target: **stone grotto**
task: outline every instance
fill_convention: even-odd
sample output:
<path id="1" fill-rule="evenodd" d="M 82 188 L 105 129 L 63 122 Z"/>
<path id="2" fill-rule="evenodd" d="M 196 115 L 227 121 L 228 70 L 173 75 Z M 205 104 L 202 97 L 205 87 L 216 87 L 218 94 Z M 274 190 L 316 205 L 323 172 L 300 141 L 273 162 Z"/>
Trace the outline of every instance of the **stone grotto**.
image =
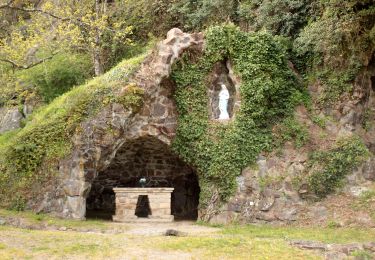
<path id="1" fill-rule="evenodd" d="M 73 137 L 73 149 L 70 155 L 60 161 L 56 178 L 43 188 L 39 196 L 30 201 L 28 206 L 39 212 L 50 212 L 60 217 L 81 219 L 90 218 L 101 218 L 110 219 L 115 212 L 115 197 L 114 188 L 138 188 L 140 178 L 147 178 L 146 187 L 174 188 L 171 198 L 171 213 L 176 220 L 183 219 L 196 220 L 198 216 L 198 208 L 200 188 L 194 168 L 183 162 L 171 149 L 171 143 L 176 133 L 177 121 L 177 111 L 175 102 L 173 98 L 174 84 L 168 77 L 173 63 L 186 48 L 196 48 L 201 49 L 203 45 L 203 33 L 187 34 L 178 29 L 173 29 L 168 34 L 167 39 L 160 43 L 157 48 L 143 63 L 141 67 L 129 80 L 129 86 L 134 85 L 141 87 L 144 91 L 144 100 L 143 105 L 139 111 L 133 111 L 125 108 L 119 104 L 113 103 L 103 109 L 94 117 L 81 124 L 82 130 Z M 127 92 L 127 86 L 121 90 Z M 140 212 L 146 210 L 141 208 Z"/>
<path id="2" fill-rule="evenodd" d="M 27 203 L 27 207 L 37 212 L 47 212 L 63 218 L 83 219 L 88 218 L 99 218 L 110 219 L 122 212 L 116 212 L 116 199 L 114 188 L 140 188 L 139 179 L 146 178 L 146 188 L 172 188 L 170 210 L 175 220 L 197 220 L 201 215 L 199 202 L 201 194 L 206 191 L 201 187 L 196 169 L 173 152 L 172 144 L 176 135 L 178 114 L 177 105 L 174 98 L 176 84 L 170 77 L 173 65 L 187 49 L 191 53 L 203 51 L 205 44 L 204 35 L 200 33 L 187 34 L 176 28 L 169 31 L 166 39 L 158 44 L 151 54 L 149 54 L 135 73 L 131 75 L 117 95 L 123 95 L 133 84 L 144 91 L 142 106 L 138 109 L 128 109 L 117 103 L 111 103 L 103 108 L 94 116 L 82 122 L 79 130 L 72 137 L 72 149 L 68 155 L 59 161 L 55 176 L 45 185 L 39 188 L 37 194 Z M 243 169 L 236 180 L 237 189 L 227 202 L 221 205 L 218 214 L 206 220 L 218 223 L 228 223 L 234 221 L 245 223 L 258 222 L 280 222 L 285 223 L 296 221 L 300 218 L 324 221 L 333 216 L 324 205 L 307 203 L 304 199 L 309 193 L 304 182 L 296 186 L 295 181 L 297 177 L 306 173 L 308 156 L 312 148 L 321 147 L 333 143 L 342 136 L 348 136 L 354 131 L 364 139 L 367 146 L 373 152 L 375 127 L 366 132 L 361 128 L 358 118 L 362 118 L 366 107 L 374 103 L 374 87 L 375 70 L 369 67 L 368 71 L 357 78 L 354 84 L 354 90 L 357 94 L 348 106 L 344 103 L 329 112 L 335 120 L 328 121 L 325 129 L 319 129 L 312 121 L 306 109 L 302 105 L 295 109 L 295 118 L 307 127 L 310 134 L 311 145 L 298 150 L 288 141 L 279 153 L 272 153 L 266 156 L 259 155 L 255 166 Z M 216 63 L 207 78 L 207 103 L 208 119 L 216 124 L 225 123 L 219 120 L 219 94 L 223 83 L 227 88 L 229 96 L 227 103 L 229 120 L 235 118 L 241 104 L 239 87 L 242 80 L 234 75 L 231 60 L 223 60 Z M 375 160 L 369 157 L 368 161 L 347 177 L 348 185 L 344 190 L 363 186 L 370 185 L 374 179 Z M 142 218 L 152 216 L 153 199 L 145 193 L 139 193 L 132 206 L 135 207 L 135 216 Z M 309 86 L 309 91 L 313 97 L 319 93 L 320 86 Z M 318 135 L 313 133 L 326 133 L 329 138 L 321 142 Z M 367 225 L 375 225 L 374 221 L 364 218 Z"/>

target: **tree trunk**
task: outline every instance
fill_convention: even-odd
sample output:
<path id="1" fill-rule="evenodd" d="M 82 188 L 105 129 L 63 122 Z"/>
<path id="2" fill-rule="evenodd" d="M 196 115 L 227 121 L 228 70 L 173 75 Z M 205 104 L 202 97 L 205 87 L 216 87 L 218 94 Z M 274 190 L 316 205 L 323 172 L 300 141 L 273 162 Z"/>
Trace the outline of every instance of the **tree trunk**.
<path id="1" fill-rule="evenodd" d="M 100 41 L 100 32 L 98 28 L 96 28 L 95 35 L 96 33 L 95 38 L 93 54 L 93 60 L 94 66 L 95 76 L 99 76 L 99 75 L 103 74 L 103 72 L 101 60 Z M 95 0 L 95 5 L 96 19 L 99 19 L 100 13 L 100 4 L 99 0 Z"/>
<path id="2" fill-rule="evenodd" d="M 103 74 L 101 62 L 100 55 L 100 49 L 96 46 L 94 49 L 93 54 L 93 58 L 94 68 L 95 76 L 99 76 L 99 75 Z M 97 41 L 94 42 L 97 43 Z"/>

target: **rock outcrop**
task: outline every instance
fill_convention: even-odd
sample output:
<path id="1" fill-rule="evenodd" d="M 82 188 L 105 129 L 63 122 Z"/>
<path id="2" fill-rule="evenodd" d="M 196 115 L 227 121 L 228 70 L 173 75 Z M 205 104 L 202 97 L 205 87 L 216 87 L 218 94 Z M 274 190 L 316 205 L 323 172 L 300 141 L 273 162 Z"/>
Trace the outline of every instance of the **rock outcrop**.
<path id="1" fill-rule="evenodd" d="M 18 107 L 11 107 L 9 108 L 5 107 L 1 107 L 0 110 L 0 134 L 1 134 L 7 131 L 14 130 L 20 127 L 21 121 L 24 118 L 22 114 L 19 110 Z"/>
<path id="2" fill-rule="evenodd" d="M 309 153 L 318 150 L 325 150 L 342 137 L 357 135 L 362 138 L 371 152 L 374 153 L 375 133 L 373 106 L 375 100 L 375 69 L 370 66 L 359 75 L 353 84 L 353 92 L 342 97 L 341 101 L 331 107 L 327 106 L 313 112 L 326 118 L 326 125 L 322 128 L 313 122 L 307 110 L 301 106 L 296 109 L 295 116 L 299 122 L 307 126 L 310 142 L 298 150 L 291 142 L 287 142 L 280 152 L 258 157 L 257 167 L 246 168 L 237 179 L 238 188 L 236 193 L 230 200 L 228 204 L 222 207 L 222 213 L 214 217 L 211 221 L 219 223 L 226 223 L 237 221 L 245 223 L 252 222 L 264 222 L 285 223 L 296 222 L 308 224 L 328 225 L 330 219 L 335 219 L 339 225 L 375 226 L 375 220 L 370 213 L 363 209 L 359 210 L 352 209 L 362 195 L 372 191 L 375 171 L 374 159 L 373 155 L 362 165 L 344 179 L 343 194 L 335 194 L 319 202 L 314 203 L 317 199 L 309 189 L 306 180 L 301 182 L 301 176 L 306 176 Z M 318 84 L 308 88 L 314 100 L 322 90 Z M 375 204 L 369 203 L 368 208 Z"/>

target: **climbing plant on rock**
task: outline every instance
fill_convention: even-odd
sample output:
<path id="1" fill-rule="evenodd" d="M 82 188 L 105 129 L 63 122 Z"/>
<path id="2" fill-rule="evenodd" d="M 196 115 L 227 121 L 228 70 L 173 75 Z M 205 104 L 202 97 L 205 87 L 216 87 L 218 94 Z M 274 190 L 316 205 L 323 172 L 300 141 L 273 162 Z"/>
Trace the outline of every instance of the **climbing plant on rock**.
<path id="1" fill-rule="evenodd" d="M 210 27 L 206 33 L 206 45 L 202 54 L 193 51 L 185 53 L 180 61 L 175 66 L 171 75 L 177 86 L 175 97 L 179 114 L 177 134 L 173 144 L 173 149 L 187 162 L 195 166 L 198 171 L 201 189 L 200 202 L 201 215 L 203 220 L 208 220 L 220 210 L 220 206 L 233 194 L 236 188 L 236 177 L 240 175 L 242 169 L 254 163 L 261 152 L 270 150 L 272 138 L 271 132 L 272 126 L 286 115 L 292 112 L 296 104 L 300 103 L 303 98 L 303 89 L 299 86 L 293 73 L 287 66 L 286 51 L 278 41 L 271 35 L 265 32 L 253 33 L 246 33 L 241 31 L 233 25 Z M 225 124 L 209 119 L 207 88 L 210 84 L 208 76 L 217 62 L 222 62 L 228 60 L 233 64 L 234 71 L 241 79 L 240 93 L 241 99 L 241 108 L 236 114 L 234 119 Z"/>

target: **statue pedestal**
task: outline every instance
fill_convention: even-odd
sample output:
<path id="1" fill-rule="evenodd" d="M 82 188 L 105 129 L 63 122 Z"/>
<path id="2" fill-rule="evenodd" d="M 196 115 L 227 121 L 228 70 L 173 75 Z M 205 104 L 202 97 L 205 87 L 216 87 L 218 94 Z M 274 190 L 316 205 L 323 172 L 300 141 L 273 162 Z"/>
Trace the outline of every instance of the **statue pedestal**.
<path id="1" fill-rule="evenodd" d="M 113 188 L 116 196 L 115 204 L 116 202 L 116 211 L 113 217 L 113 221 L 118 222 L 171 222 L 174 220 L 174 216 L 171 213 L 171 194 L 175 188 Z M 138 217 L 135 214 L 136 209 L 139 196 L 143 195 L 148 197 L 151 214 L 144 218 Z"/>

